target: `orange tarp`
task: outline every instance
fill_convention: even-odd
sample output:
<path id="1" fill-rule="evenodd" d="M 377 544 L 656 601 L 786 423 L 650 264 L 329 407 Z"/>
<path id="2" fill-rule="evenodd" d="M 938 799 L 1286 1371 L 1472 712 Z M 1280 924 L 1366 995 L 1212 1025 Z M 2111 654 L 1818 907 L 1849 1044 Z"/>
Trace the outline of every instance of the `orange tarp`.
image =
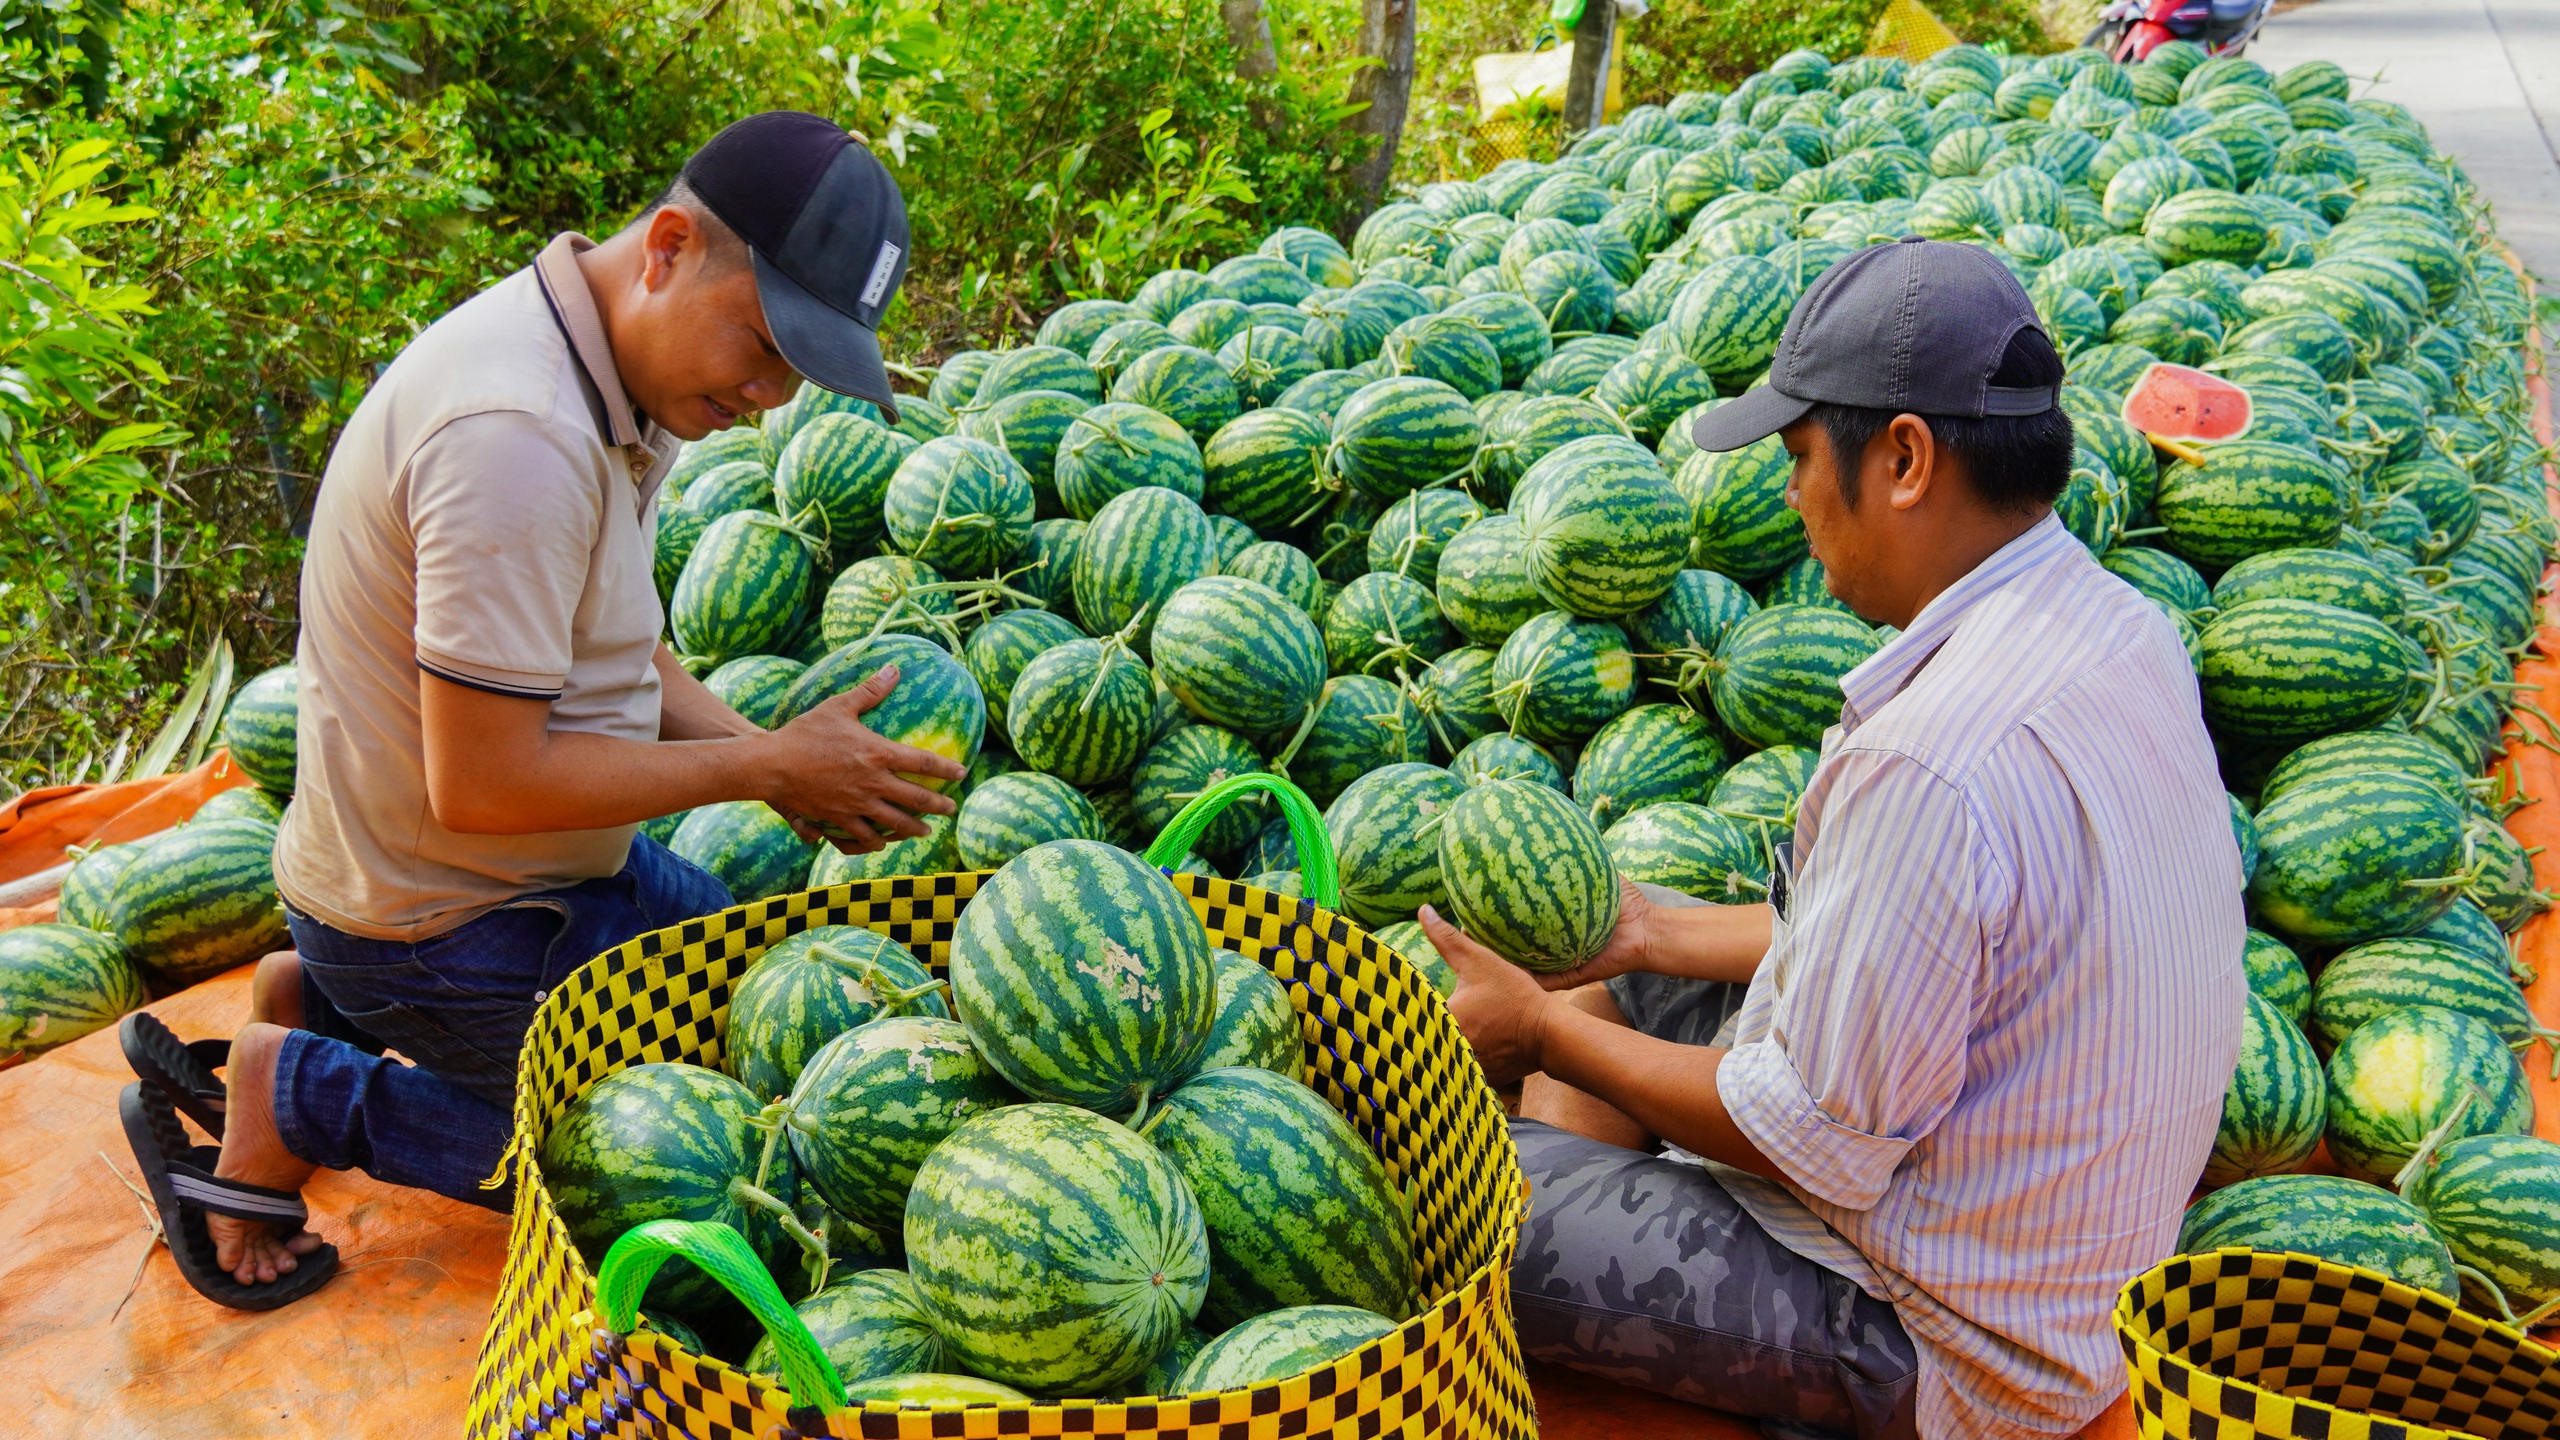
<path id="1" fill-rule="evenodd" d="M 55 786 L 30 791 L 0 805 L 0 884 L 35 874 L 61 863 L 69 847 L 131 841 L 183 821 L 215 794 L 251 783 L 230 762 L 227 750 L 220 750 L 193 770 L 174 775 L 102 785 Z"/>

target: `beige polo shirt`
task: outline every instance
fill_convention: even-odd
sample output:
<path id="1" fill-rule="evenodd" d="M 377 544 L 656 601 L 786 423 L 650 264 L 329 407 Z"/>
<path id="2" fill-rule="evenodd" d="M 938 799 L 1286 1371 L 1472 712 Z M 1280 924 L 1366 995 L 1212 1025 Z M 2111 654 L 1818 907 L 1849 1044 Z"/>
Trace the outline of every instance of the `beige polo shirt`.
<path id="1" fill-rule="evenodd" d="M 436 321 L 394 360 L 359 406 L 332 453 L 315 510 L 302 573 L 297 787 L 275 850 L 278 889 L 298 910 L 347 933 L 392 940 L 429 938 L 520 896 L 618 872 L 635 827 L 516 836 L 455 834 L 438 823 L 426 798 L 420 703 L 421 672 L 486 691 L 549 701 L 551 729 L 655 740 L 661 692 L 652 662 L 663 620 L 652 577 L 656 492 L 677 448 L 671 436 L 638 418 L 623 390 L 596 306 L 574 258 L 594 242 L 564 234 L 523 269 Z"/>

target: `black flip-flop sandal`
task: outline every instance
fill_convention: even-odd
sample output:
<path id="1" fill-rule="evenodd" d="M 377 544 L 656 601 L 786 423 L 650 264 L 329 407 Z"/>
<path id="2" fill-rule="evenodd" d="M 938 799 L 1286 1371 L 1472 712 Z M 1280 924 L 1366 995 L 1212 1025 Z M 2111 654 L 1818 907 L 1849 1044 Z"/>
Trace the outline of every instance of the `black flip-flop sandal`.
<path id="1" fill-rule="evenodd" d="M 144 1011 L 127 1014 L 119 1023 L 119 1040 L 125 1057 L 139 1080 L 157 1089 L 169 1103 L 194 1121 L 217 1141 L 223 1137 L 227 1087 L 213 1072 L 228 1063 L 230 1041 L 214 1039 L 182 1043 L 163 1023 Z"/>
<path id="2" fill-rule="evenodd" d="M 296 1256 L 296 1269 L 271 1283 L 243 1284 L 219 1266 L 206 1222 L 207 1213 L 301 1227 L 309 1214 L 299 1194 L 215 1177 L 219 1148 L 191 1145 L 173 1106 L 156 1088 L 136 1082 L 120 1092 L 121 1117 L 136 1160 L 159 1211 L 166 1244 L 184 1279 L 204 1297 L 231 1308 L 250 1311 L 272 1310 L 311 1294 L 336 1273 L 339 1257 L 335 1246 L 324 1243 L 309 1254 Z"/>

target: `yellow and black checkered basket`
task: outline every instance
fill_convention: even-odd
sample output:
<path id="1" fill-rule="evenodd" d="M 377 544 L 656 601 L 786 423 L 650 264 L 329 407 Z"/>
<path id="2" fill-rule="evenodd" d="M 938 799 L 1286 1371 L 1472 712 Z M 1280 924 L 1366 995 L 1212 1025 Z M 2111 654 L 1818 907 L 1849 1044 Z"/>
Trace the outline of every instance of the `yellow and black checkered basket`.
<path id="1" fill-rule="evenodd" d="M 620 1337 L 600 1327 L 594 1278 L 553 1207 L 533 1156 L 566 1105 L 604 1075 L 645 1062 L 720 1065 L 730 994 L 750 964 L 776 942 L 817 925 L 860 925 L 896 939 L 942 974 L 956 917 L 992 871 L 852 883 L 751 903 L 633 939 L 584 965 L 540 1007 L 522 1055 L 507 1169 L 516 1182 L 508 1263 L 479 1356 L 467 1416 L 472 1440 L 664 1435 L 706 1440 L 782 1437 L 1078 1436 L 1194 1440 L 1289 1436 L 1534 1437 L 1537 1426 L 1511 1314 L 1508 1280 L 1525 1190 L 1503 1112 L 1440 999 L 1415 967 L 1344 917 L 1307 900 L 1216 878 L 1174 874 L 1215 945 L 1262 962 L 1286 987 L 1304 1038 L 1304 1079 L 1371 1141 L 1413 1206 L 1417 1262 L 1429 1306 L 1396 1330 L 1328 1367 L 1248 1390 L 1137 1403 L 1084 1401 L 931 1410 L 876 1402 L 858 1410 L 800 1409 L 782 1388 L 643 1331 Z M 1268 788 L 1286 783 L 1251 775 L 1203 794 L 1157 845 L 1177 856 L 1233 786 Z"/>
<path id="2" fill-rule="evenodd" d="M 2301 1254 L 2226 1249 L 2176 1257 L 2135 1278 L 2122 1292 L 2113 1318 L 2129 1364 L 2133 1408 L 2144 1440 L 2438 1440 L 2442 1437 L 2543 1437 L 2560 1433 L 2560 1353 L 2430 1294 L 2375 1274 Z"/>

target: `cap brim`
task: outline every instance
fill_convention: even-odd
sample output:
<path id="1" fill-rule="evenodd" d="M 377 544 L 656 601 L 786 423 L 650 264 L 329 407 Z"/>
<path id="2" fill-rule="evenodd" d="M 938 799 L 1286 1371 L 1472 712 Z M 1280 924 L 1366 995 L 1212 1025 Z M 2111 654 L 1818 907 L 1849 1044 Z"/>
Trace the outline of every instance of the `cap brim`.
<path id="1" fill-rule="evenodd" d="M 898 420 L 896 402 L 874 332 L 810 293 L 760 254 L 751 252 L 762 306 L 775 343 L 786 361 L 806 380 L 832 392 L 868 401 L 881 409 L 892 424 Z"/>
<path id="2" fill-rule="evenodd" d="M 1713 453 L 1737 450 L 1780 431 L 1807 414 L 1816 402 L 1787 395 L 1765 384 L 1716 405 L 1696 422 L 1691 435 L 1699 449 Z"/>

